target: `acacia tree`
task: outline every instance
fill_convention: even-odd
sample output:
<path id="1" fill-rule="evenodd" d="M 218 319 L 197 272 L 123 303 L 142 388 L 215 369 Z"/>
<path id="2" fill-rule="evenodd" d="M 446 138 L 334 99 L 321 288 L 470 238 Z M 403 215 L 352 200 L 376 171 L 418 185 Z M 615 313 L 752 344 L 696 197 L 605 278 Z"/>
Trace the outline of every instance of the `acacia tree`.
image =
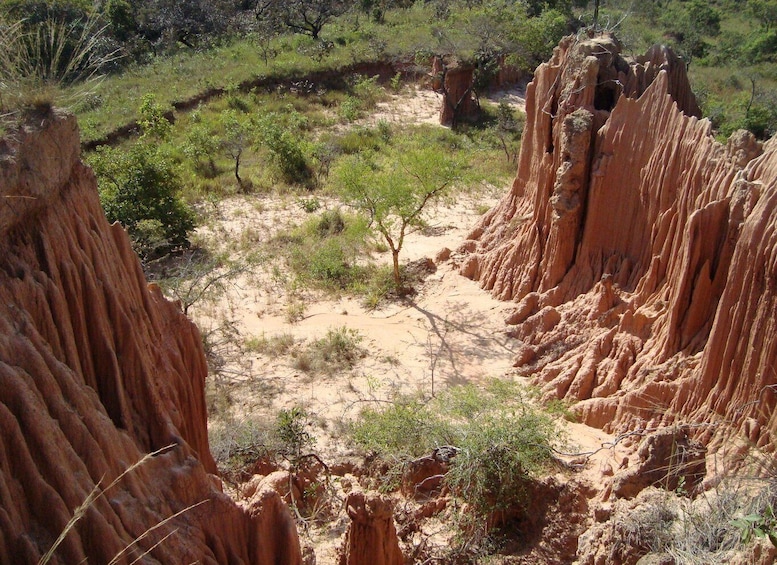
<path id="1" fill-rule="evenodd" d="M 336 175 L 340 195 L 344 202 L 367 215 L 373 228 L 382 236 L 392 253 L 393 275 L 396 288 L 403 291 L 399 260 L 399 255 L 403 247 L 406 235 L 422 225 L 422 215 L 427 205 L 443 194 L 456 178 L 456 163 L 436 147 L 414 147 L 401 153 L 396 159 L 386 159 L 379 164 L 360 156 L 353 156 L 343 160 L 338 167 Z"/>
<path id="2" fill-rule="evenodd" d="M 353 4 L 352 0 L 258 0 L 254 9 L 258 21 L 278 21 L 295 32 L 311 36 L 314 39 L 318 39 L 322 29 L 330 20 L 345 13 Z"/>

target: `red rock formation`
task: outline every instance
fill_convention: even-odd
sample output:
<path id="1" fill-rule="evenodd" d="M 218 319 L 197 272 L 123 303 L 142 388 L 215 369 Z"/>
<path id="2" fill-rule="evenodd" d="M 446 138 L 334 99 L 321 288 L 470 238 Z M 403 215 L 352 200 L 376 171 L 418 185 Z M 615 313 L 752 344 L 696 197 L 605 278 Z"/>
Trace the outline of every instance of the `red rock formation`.
<path id="1" fill-rule="evenodd" d="M 440 121 L 441 125 L 453 126 L 463 120 L 472 119 L 478 116 L 479 108 L 472 89 L 473 85 L 474 67 L 463 63 L 452 57 L 434 57 L 432 73 L 434 90 L 442 95 L 442 104 L 440 110 Z"/>
<path id="2" fill-rule="evenodd" d="M 586 423 L 612 430 L 648 428 L 680 420 L 710 423 L 710 434 L 731 423 L 759 446 L 772 448 L 775 425 L 777 340 L 773 338 L 777 315 L 777 289 L 772 283 L 777 245 L 777 140 L 762 147 L 748 134 L 738 133 L 725 147 L 713 139 L 709 122 L 700 119 L 681 61 L 665 48 L 656 48 L 630 64 L 620 57 L 618 40 L 604 35 L 591 40 L 564 39 L 549 63 L 540 66 L 527 90 L 527 119 L 517 174 L 510 193 L 482 219 L 459 250 L 465 253 L 460 272 L 477 280 L 499 298 L 519 303 L 508 322 L 515 325 L 512 334 L 523 341 L 515 363 L 544 386 L 546 393 L 579 401 L 575 408 Z"/>
<path id="3" fill-rule="evenodd" d="M 282 502 L 268 499 L 243 511 L 221 492 L 207 441 L 204 381 L 207 371 L 198 330 L 154 285 L 148 286 L 123 228 L 108 224 L 101 209 L 92 172 L 79 160 L 79 137 L 75 118 L 50 114 L 38 117 L 34 128 L 22 128 L 0 145 L 0 434 L 0 563 L 36 563 L 65 528 L 68 521 L 94 488 L 101 493 L 65 538 L 50 563 L 107 563 L 123 550 L 127 564 L 146 552 L 140 563 L 299 563 L 299 547 L 294 523 Z M 171 446 L 142 463 L 109 488 L 125 469 L 165 446 Z"/>
<path id="4" fill-rule="evenodd" d="M 390 500 L 377 493 L 365 493 L 361 491 L 354 491 L 349 494 L 345 503 L 347 513 L 352 521 L 347 531 L 343 547 L 340 554 L 339 565 L 401 565 L 405 562 L 401 552 L 393 519 L 393 506 Z"/>

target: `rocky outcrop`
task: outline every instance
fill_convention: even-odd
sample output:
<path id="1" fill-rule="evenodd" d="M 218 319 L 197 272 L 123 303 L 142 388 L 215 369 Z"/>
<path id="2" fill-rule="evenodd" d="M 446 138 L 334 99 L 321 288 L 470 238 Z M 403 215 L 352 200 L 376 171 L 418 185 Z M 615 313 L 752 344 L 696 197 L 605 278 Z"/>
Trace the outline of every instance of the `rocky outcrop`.
<path id="1" fill-rule="evenodd" d="M 346 533 L 344 543 L 340 553 L 339 565 L 402 565 L 405 561 L 400 549 L 393 517 L 393 505 L 390 499 L 377 493 L 367 493 L 357 490 L 348 495 L 345 502 L 345 507 L 351 522 Z"/>
<path id="2" fill-rule="evenodd" d="M 612 431 L 655 428 L 682 419 L 706 424 L 695 428 L 705 440 L 732 424 L 757 446 L 773 449 L 777 398 L 777 341 L 772 330 L 777 321 L 774 257 L 777 252 L 777 140 L 762 145 L 742 131 L 722 145 L 713 138 L 709 122 L 698 119 L 699 111 L 688 84 L 683 63 L 668 48 L 653 47 L 646 56 L 627 63 L 614 36 L 606 35 L 590 39 L 565 38 L 549 63 L 540 66 L 527 90 L 527 119 L 517 174 L 509 194 L 482 218 L 461 248 L 461 273 L 475 279 L 500 299 L 516 301 L 511 334 L 522 341 L 515 365 L 543 386 L 546 394 L 577 401 L 576 410 L 585 422 Z"/>
<path id="3" fill-rule="evenodd" d="M 118 563 L 300 563 L 297 533 L 287 509 L 274 491 L 244 510 L 221 492 L 207 440 L 204 383 L 207 370 L 198 329 L 153 285 L 148 286 L 123 228 L 108 225 L 101 208 L 92 171 L 80 162 L 78 129 L 74 118 L 51 112 L 35 116 L 34 125 L 17 130 L 0 144 L 0 435 L 0 563 L 36 563 L 64 531 L 67 535 L 48 563 L 107 563 L 121 553 Z M 73 527 L 67 523 L 91 493 L 97 495 Z"/>
<path id="4" fill-rule="evenodd" d="M 463 120 L 471 120 L 479 116 L 479 107 L 473 91 L 474 66 L 465 63 L 452 56 L 434 57 L 432 72 L 432 84 L 434 91 L 442 95 L 442 101 L 440 111 L 440 124 L 448 126 L 455 126 Z"/>
<path id="5" fill-rule="evenodd" d="M 706 465 L 703 447 L 689 438 L 689 429 L 685 426 L 663 428 L 647 436 L 640 445 L 637 455 L 638 463 L 613 476 L 612 493 L 616 498 L 632 498 L 647 487 L 652 486 L 661 487 L 668 491 L 676 491 L 681 487 L 684 492 L 694 494 L 706 475 Z"/>

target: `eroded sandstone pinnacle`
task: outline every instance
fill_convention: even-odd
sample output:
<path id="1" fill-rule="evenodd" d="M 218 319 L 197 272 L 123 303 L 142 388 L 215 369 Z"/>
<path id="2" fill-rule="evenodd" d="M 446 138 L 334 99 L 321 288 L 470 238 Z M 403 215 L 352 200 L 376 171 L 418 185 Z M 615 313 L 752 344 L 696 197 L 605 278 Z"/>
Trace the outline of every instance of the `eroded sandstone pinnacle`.
<path id="1" fill-rule="evenodd" d="M 759 143 L 747 132 L 736 132 L 725 146 L 714 139 L 709 121 L 702 119 L 687 79 L 683 62 L 666 47 L 654 47 L 643 57 L 627 62 L 615 37 L 604 35 L 591 39 L 565 38 L 549 63 L 540 65 L 527 91 L 527 119 L 516 177 L 508 194 L 483 217 L 460 248 L 461 271 L 500 298 L 517 302 L 511 334 L 522 341 L 515 365 L 541 385 L 547 395 L 570 399 L 584 422 L 613 431 L 651 429 L 679 421 L 693 422 L 696 436 L 717 445 L 734 430 L 745 441 L 769 451 L 774 449 L 777 343 L 773 329 L 777 320 L 774 262 L 777 250 L 777 141 Z"/>

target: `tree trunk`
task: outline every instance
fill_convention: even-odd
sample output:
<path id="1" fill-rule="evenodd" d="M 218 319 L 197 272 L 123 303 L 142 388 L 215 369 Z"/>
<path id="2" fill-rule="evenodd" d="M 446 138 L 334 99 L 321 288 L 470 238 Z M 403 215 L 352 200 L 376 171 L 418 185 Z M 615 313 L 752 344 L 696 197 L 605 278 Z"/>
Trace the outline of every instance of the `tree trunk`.
<path id="1" fill-rule="evenodd" d="M 394 278 L 397 291 L 400 292 L 402 291 L 402 286 L 401 275 L 399 265 L 399 249 L 392 249 L 393 269 Z"/>
<path id="2" fill-rule="evenodd" d="M 235 155 L 235 160 L 234 175 L 238 183 L 238 185 L 242 187 L 242 180 L 239 175 L 239 168 L 240 164 L 241 152 L 238 152 L 236 156 Z"/>

